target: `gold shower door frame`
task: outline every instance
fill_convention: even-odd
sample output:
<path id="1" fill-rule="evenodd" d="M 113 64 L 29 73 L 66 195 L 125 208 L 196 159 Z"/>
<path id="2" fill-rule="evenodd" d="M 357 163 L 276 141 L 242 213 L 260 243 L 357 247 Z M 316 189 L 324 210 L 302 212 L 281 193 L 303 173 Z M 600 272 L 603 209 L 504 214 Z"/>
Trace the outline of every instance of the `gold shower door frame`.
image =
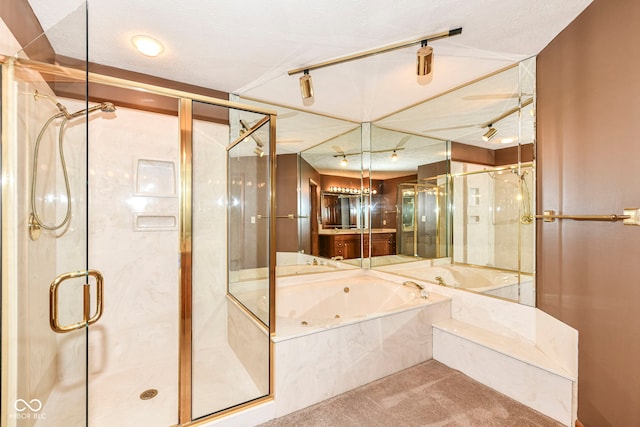
<path id="1" fill-rule="evenodd" d="M 269 394 L 265 396 L 196 420 L 192 420 L 192 322 L 193 318 L 192 303 L 192 208 L 193 102 L 196 101 L 222 107 L 266 115 L 269 119 L 269 140 L 270 172 L 269 177 L 271 186 L 270 211 L 275 213 L 275 167 L 276 163 L 275 142 L 276 111 L 193 93 L 128 80 L 30 60 L 12 58 L 0 55 L 0 64 L 11 61 L 17 66 L 52 75 L 81 80 L 88 79 L 88 83 L 93 83 L 154 94 L 174 98 L 179 102 L 180 144 L 180 167 L 179 200 L 180 212 L 179 225 L 180 251 L 179 288 L 179 343 L 178 420 L 180 426 L 197 426 L 273 399 L 274 386 L 273 361 L 273 342 L 269 342 Z M 276 258 L 275 239 L 275 221 L 269 219 L 269 327 L 269 338 L 275 334 L 275 264 Z M 108 283 L 104 291 L 108 293 Z"/>

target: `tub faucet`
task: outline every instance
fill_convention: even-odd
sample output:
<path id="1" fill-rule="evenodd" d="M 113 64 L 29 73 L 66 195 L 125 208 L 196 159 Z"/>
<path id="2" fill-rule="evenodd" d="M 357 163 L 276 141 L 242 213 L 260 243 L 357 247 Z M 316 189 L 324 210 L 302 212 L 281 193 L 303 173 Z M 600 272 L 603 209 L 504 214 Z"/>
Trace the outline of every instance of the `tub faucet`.
<path id="1" fill-rule="evenodd" d="M 425 299 L 429 298 L 429 293 L 426 289 L 424 285 L 411 281 L 406 281 L 401 284 L 404 286 L 411 286 L 415 287 L 420 290 L 421 297 Z"/>
<path id="2" fill-rule="evenodd" d="M 435 279 L 438 283 L 438 285 L 443 286 L 447 286 L 444 280 L 441 276 L 436 276 Z"/>

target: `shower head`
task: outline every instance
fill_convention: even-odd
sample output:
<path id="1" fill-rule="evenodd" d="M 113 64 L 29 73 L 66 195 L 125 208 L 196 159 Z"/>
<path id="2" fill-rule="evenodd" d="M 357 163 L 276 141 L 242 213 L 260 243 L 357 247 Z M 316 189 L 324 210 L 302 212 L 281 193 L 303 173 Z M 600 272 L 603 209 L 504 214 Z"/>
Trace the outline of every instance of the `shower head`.
<path id="1" fill-rule="evenodd" d="M 100 110 L 104 112 L 115 112 L 116 110 L 116 108 L 114 104 L 110 102 L 104 102 L 100 104 Z"/>
<path id="2" fill-rule="evenodd" d="M 83 110 L 73 114 L 70 116 L 74 117 L 77 115 L 81 115 L 86 113 L 88 114 L 99 110 L 103 112 L 115 112 L 116 108 L 113 103 L 109 102 L 103 102 L 87 109 L 88 110 Z"/>
<path id="3" fill-rule="evenodd" d="M 59 103 L 56 104 L 58 108 L 63 114 L 67 120 L 86 114 L 88 114 L 98 110 L 104 112 L 110 113 L 116 111 L 116 108 L 114 104 L 110 102 L 103 102 L 87 109 L 81 110 L 71 114 L 69 114 L 65 106 Z"/>

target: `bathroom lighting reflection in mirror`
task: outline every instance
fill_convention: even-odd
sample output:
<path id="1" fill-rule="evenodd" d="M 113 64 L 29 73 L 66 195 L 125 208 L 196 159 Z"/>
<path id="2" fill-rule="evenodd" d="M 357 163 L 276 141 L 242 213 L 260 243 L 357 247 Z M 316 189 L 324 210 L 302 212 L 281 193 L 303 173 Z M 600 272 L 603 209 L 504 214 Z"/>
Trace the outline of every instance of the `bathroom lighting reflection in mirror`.
<path id="1" fill-rule="evenodd" d="M 533 157 L 535 138 L 535 57 L 506 69 L 371 123 L 360 124 L 278 106 L 277 152 L 278 156 L 278 275 L 289 275 L 365 266 L 409 277 L 428 280 L 533 305 L 535 300 L 534 255 L 535 224 L 521 222 L 517 218 L 535 209 L 535 162 Z M 361 189 L 361 195 L 352 194 L 359 203 L 340 202 L 340 223 L 323 221 L 323 193 L 337 193 L 334 188 Z M 487 177 L 509 169 L 509 182 L 476 183 L 477 179 L 464 174 L 479 172 Z M 501 132 L 487 143 L 481 138 L 491 124 Z M 427 267 L 432 268 L 433 277 L 421 277 Z M 348 167 L 341 167 L 339 160 L 348 157 Z M 398 154 L 396 162 L 390 158 L 394 152 Z M 508 252 L 510 260 L 499 258 Z M 343 211 L 349 220 L 342 221 Z"/>

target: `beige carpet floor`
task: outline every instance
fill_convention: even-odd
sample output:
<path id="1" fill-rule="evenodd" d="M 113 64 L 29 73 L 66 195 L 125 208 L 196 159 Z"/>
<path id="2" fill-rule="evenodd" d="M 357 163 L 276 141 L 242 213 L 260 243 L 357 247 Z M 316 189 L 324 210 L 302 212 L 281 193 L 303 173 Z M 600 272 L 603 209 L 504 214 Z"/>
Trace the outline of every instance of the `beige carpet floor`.
<path id="1" fill-rule="evenodd" d="M 434 360 L 430 360 L 400 372 L 261 425 L 263 427 L 287 427 L 291 426 L 318 427 L 363 427 L 440 426 L 444 427 L 465 426 L 497 426 L 544 426 L 555 427 L 561 424 L 470 378 Z"/>

